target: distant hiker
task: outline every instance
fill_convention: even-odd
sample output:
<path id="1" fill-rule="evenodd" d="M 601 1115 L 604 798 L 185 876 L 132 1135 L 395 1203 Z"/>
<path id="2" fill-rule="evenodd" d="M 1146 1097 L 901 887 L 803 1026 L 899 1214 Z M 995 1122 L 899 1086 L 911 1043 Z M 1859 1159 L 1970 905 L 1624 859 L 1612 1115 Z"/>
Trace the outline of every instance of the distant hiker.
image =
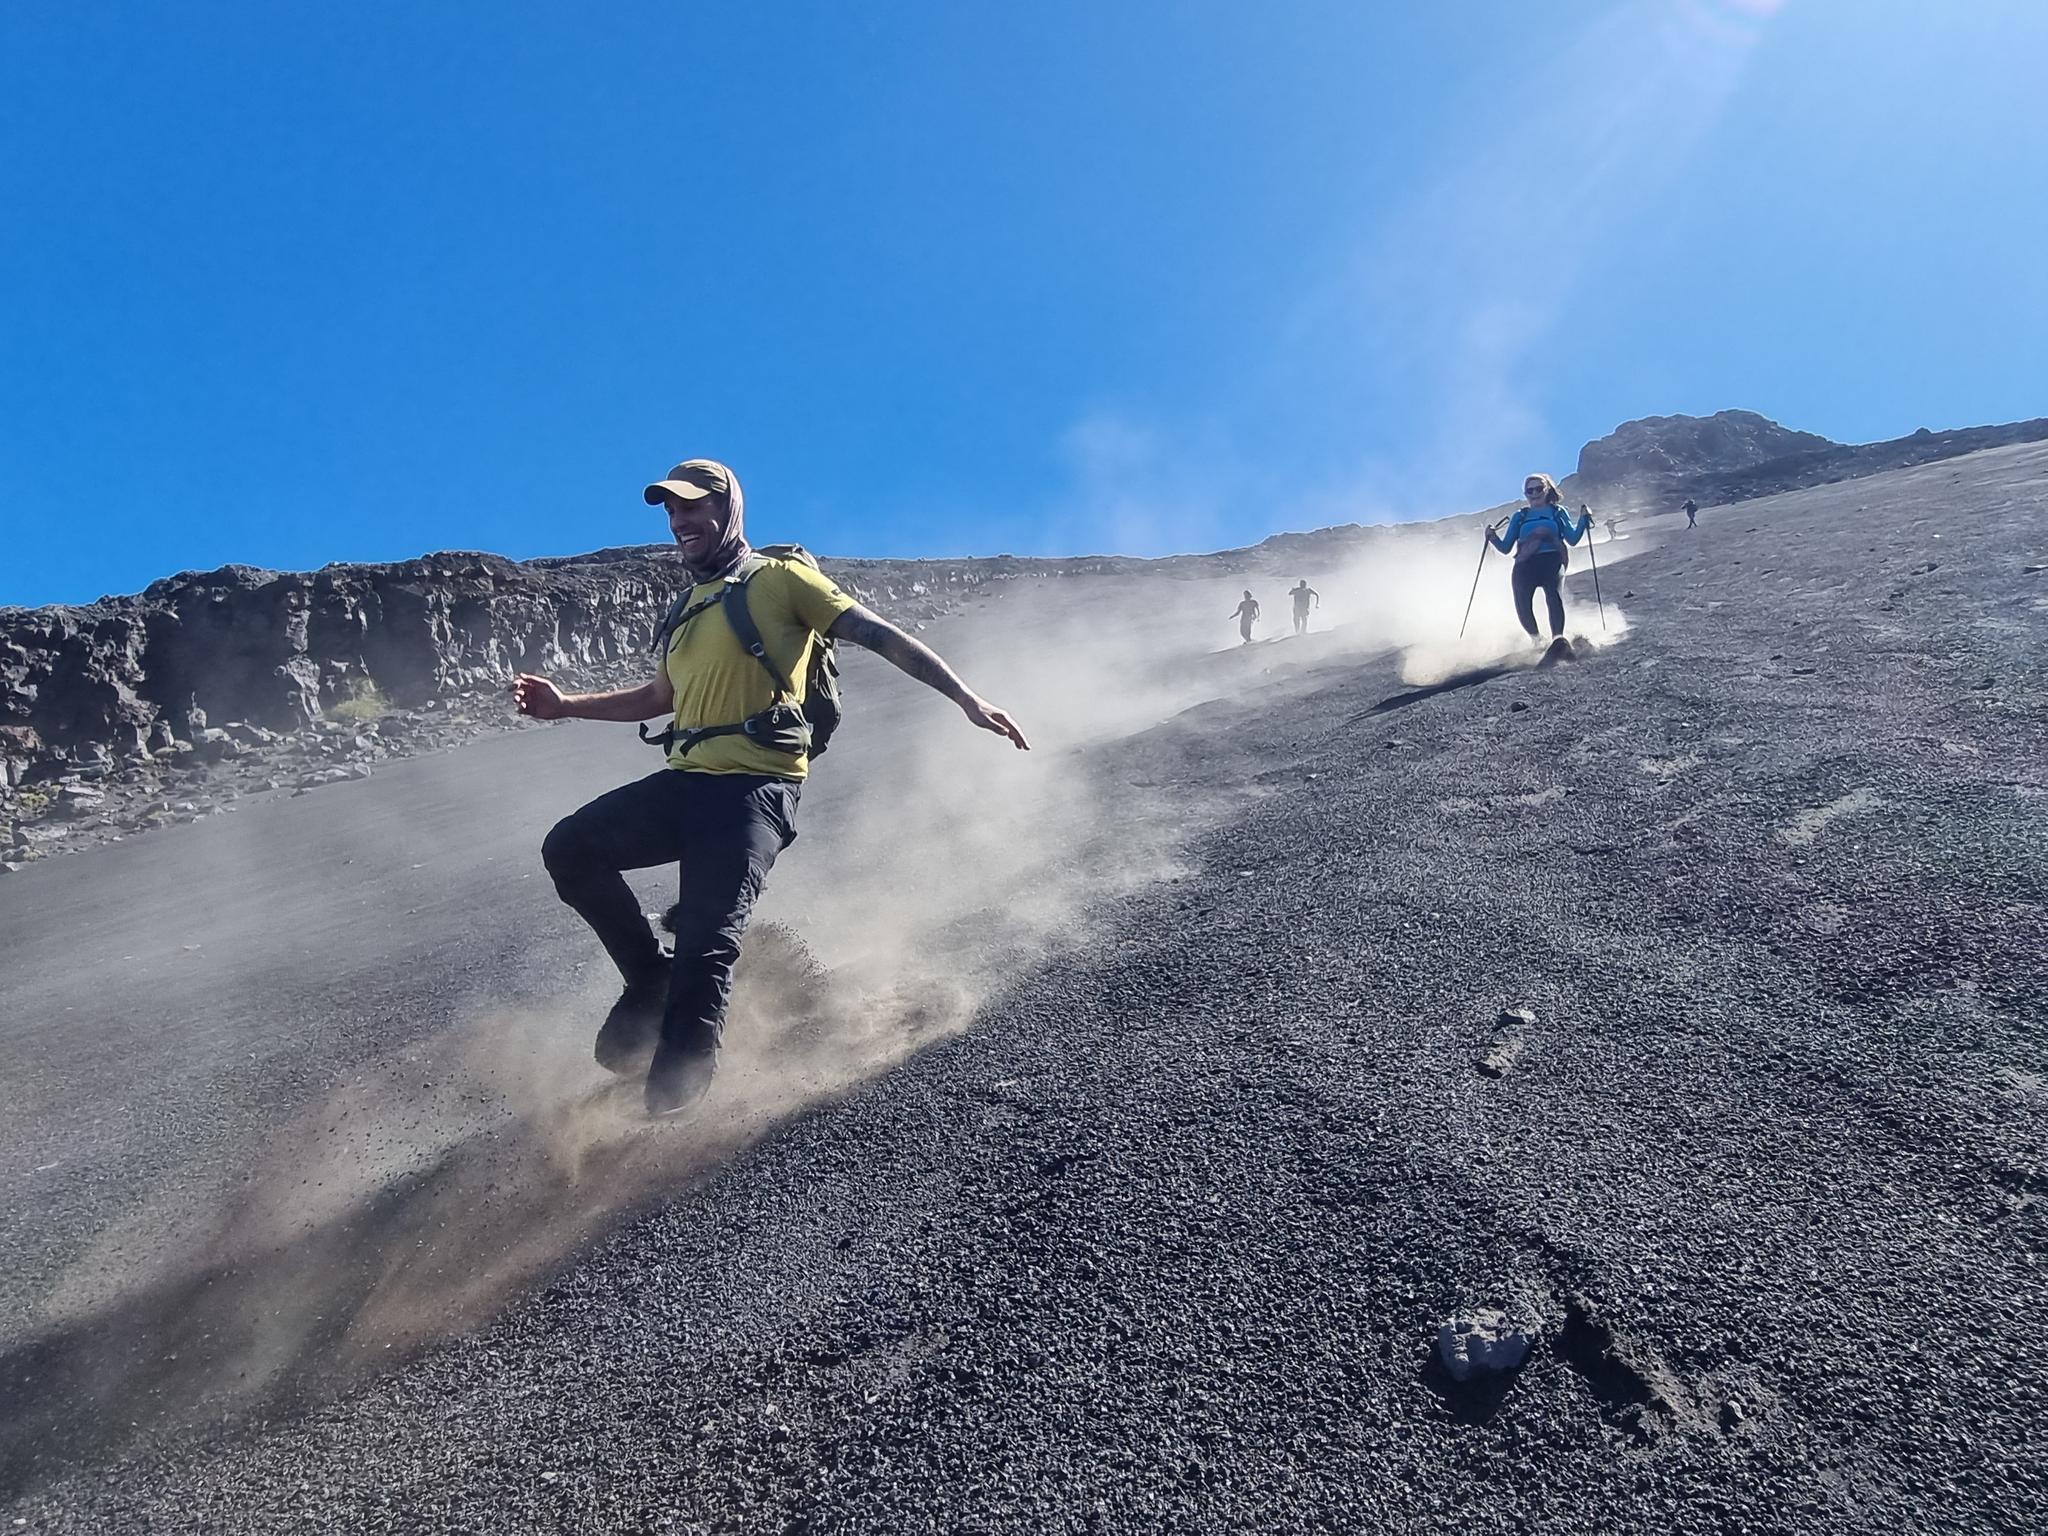
<path id="1" fill-rule="evenodd" d="M 867 648 L 959 705 L 971 723 L 1029 749 L 1013 719 L 978 696 L 931 649 L 846 596 L 794 545 L 755 552 L 745 540 L 742 487 L 726 465 L 700 458 L 682 463 L 643 491 L 646 503 L 662 506 L 693 583 L 662 628 L 656 676 L 641 686 L 568 696 L 545 678 L 521 674 L 512 686 L 517 709 L 530 716 L 636 722 L 667 715 L 668 767 L 600 796 L 556 824 L 543 843 L 542 856 L 560 897 L 590 924 L 626 982 L 596 1038 L 597 1061 L 622 1076 L 646 1070 L 645 1101 L 650 1114 L 675 1113 L 704 1094 L 716 1069 L 733 968 L 752 907 L 778 854 L 796 838 L 796 808 L 818 721 L 831 695 L 814 697 L 821 636 Z M 621 870 L 681 863 L 673 960 L 666 957 Z"/>
<path id="2" fill-rule="evenodd" d="M 1689 497 L 1684 503 L 1682 509 L 1685 513 L 1688 520 L 1687 524 L 1688 528 L 1696 527 L 1697 504 Z"/>
<path id="3" fill-rule="evenodd" d="M 1304 578 L 1289 594 L 1293 601 L 1294 632 L 1298 635 L 1304 634 L 1308 626 L 1311 604 L 1319 605 L 1319 593 L 1310 587 Z"/>
<path id="4" fill-rule="evenodd" d="M 1249 591 L 1243 592 L 1243 599 L 1232 615 L 1238 619 L 1242 641 L 1248 645 L 1252 640 L 1254 625 L 1260 615 L 1260 606 Z"/>
<path id="5" fill-rule="evenodd" d="M 1516 511 L 1503 532 L 1487 529 L 1487 537 L 1495 549 L 1514 554 L 1512 583 L 1518 621 L 1530 636 L 1539 636 L 1532 602 L 1539 587 L 1546 594 L 1551 637 L 1561 636 L 1566 622 L 1560 584 L 1568 560 L 1567 545 L 1579 543 L 1593 523 L 1589 509 L 1575 525 L 1563 505 L 1556 484 L 1546 473 L 1527 476 L 1524 489 L 1528 505 Z"/>

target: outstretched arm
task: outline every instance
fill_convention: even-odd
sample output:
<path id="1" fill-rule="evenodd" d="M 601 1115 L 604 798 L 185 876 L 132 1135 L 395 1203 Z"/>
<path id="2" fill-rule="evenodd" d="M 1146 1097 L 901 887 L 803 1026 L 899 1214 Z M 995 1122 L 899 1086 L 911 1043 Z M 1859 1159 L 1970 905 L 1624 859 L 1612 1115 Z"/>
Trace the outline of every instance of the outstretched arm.
<path id="1" fill-rule="evenodd" d="M 664 670 L 653 679 L 637 687 L 590 694 L 565 694 L 547 678 L 520 673 L 511 686 L 517 712 L 540 719 L 580 718 L 632 723 L 670 714 L 674 707 L 673 684 Z"/>
<path id="2" fill-rule="evenodd" d="M 858 605 L 835 620 L 827 632 L 831 639 L 847 642 L 877 654 L 909 676 L 956 702 L 974 725 L 1009 738 L 1022 751 L 1030 747 L 1020 727 L 1006 713 L 979 697 L 931 648 L 864 607 Z"/>

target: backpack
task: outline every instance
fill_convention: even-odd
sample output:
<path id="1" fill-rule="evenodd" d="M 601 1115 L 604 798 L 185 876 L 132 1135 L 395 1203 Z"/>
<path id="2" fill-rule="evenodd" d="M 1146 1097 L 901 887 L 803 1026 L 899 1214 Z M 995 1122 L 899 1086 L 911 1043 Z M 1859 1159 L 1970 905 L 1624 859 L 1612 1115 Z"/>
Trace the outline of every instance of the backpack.
<path id="1" fill-rule="evenodd" d="M 844 714 L 834 640 L 817 634 L 806 669 L 803 703 L 799 706 L 792 683 L 769 654 L 748 607 L 746 589 L 751 579 L 769 559 L 799 562 L 823 574 L 817 558 L 799 544 L 773 544 L 755 549 L 736 569 L 719 595 L 693 605 L 694 584 L 680 591 L 657 630 L 653 652 L 664 658 L 675 630 L 710 607 L 720 606 L 740 643 L 768 673 L 776 692 L 769 708 L 739 723 L 651 733 L 641 724 L 641 738 L 668 751 L 679 742 L 684 753 L 705 739 L 740 733 L 773 750 L 815 758 L 823 755 Z"/>
<path id="2" fill-rule="evenodd" d="M 1516 538 L 1516 548 L 1530 536 L 1530 529 L 1539 519 L 1548 523 L 1555 536 L 1555 551 L 1559 557 L 1561 570 L 1569 568 L 1570 548 L 1566 535 L 1570 517 L 1561 506 L 1556 504 L 1546 504 L 1539 507 L 1520 510 L 1516 515 L 1522 522 Z"/>

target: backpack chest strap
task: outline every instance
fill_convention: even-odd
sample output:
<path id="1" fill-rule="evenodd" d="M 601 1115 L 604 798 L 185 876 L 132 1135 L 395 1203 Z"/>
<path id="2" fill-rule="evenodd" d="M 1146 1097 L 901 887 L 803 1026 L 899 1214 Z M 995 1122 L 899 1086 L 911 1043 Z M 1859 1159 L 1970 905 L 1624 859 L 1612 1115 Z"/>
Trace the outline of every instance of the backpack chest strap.
<path id="1" fill-rule="evenodd" d="M 713 605 L 721 606 L 739 644 L 767 672 L 775 692 L 769 707 L 737 723 L 685 728 L 673 726 L 651 733 L 644 722 L 639 725 L 640 739 L 677 755 L 687 755 L 699 742 L 740 734 L 768 749 L 795 755 L 809 751 L 813 733 L 790 678 L 772 657 L 750 611 L 746 590 L 753 576 L 769 562 L 765 557 L 752 553 L 732 572 L 720 593 L 697 604 L 688 603 L 694 588 L 678 598 L 664 624 L 661 651 L 666 654 L 667 637 L 689 620 Z"/>

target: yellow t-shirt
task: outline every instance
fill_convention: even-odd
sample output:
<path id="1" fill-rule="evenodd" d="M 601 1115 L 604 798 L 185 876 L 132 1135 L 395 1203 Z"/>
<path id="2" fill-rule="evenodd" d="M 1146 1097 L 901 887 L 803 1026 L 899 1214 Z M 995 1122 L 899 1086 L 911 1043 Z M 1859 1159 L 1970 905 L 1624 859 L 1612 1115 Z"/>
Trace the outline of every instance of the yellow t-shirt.
<path id="1" fill-rule="evenodd" d="M 767 671 L 742 646 L 721 606 L 714 605 L 696 614 L 671 635 L 663 663 L 674 690 L 673 723 L 678 730 L 737 723 L 770 707 L 777 693 Z M 857 604 L 827 578 L 800 561 L 767 557 L 747 582 L 747 607 L 769 654 L 790 680 L 799 704 L 804 702 L 807 669 L 817 637 Z M 763 775 L 801 781 L 808 772 L 808 757 L 777 752 L 736 733 L 702 741 L 686 754 L 672 749 L 669 766 L 691 772 Z M 698 583 L 691 595 L 691 607 L 722 594 L 726 581 Z"/>

